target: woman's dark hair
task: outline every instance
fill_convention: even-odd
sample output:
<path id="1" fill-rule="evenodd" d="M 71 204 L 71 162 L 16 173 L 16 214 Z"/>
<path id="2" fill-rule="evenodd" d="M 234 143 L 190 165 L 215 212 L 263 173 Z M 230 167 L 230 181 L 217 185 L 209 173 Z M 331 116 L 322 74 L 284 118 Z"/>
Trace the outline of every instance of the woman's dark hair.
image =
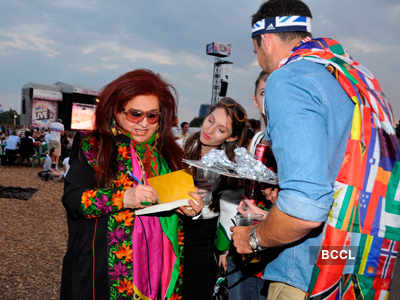
<path id="1" fill-rule="evenodd" d="M 271 17 L 284 16 L 303 16 L 312 18 L 312 14 L 309 8 L 303 1 L 299 0 L 270 0 L 263 3 L 255 14 L 253 14 L 251 24 L 252 26 L 260 20 Z M 311 33 L 303 31 L 297 31 L 293 32 L 281 32 L 275 33 L 284 41 L 290 41 L 296 38 L 300 38 L 311 37 Z M 262 45 L 261 44 L 261 34 L 255 37 L 258 46 Z"/>
<path id="2" fill-rule="evenodd" d="M 261 124 L 260 120 L 254 119 L 248 119 L 249 124 L 251 129 L 255 132 L 259 131 L 261 128 Z"/>
<path id="3" fill-rule="evenodd" d="M 224 149 L 229 159 L 234 160 L 234 149 L 237 147 L 246 146 L 247 140 L 247 131 L 248 127 L 247 122 L 247 114 L 245 109 L 237 102 L 233 99 L 229 97 L 224 97 L 214 106 L 211 109 L 208 115 L 210 115 L 215 109 L 219 108 L 223 108 L 232 121 L 232 137 L 237 137 L 236 141 L 230 142 L 225 142 L 219 147 Z M 201 151 L 200 132 L 196 132 L 196 133 L 190 136 L 185 144 L 184 149 L 184 158 L 190 159 L 197 160 L 201 158 Z"/>
<path id="4" fill-rule="evenodd" d="M 176 102 L 177 94 L 175 88 L 163 80 L 161 76 L 149 70 L 143 69 L 139 69 L 127 73 L 114 80 L 105 87 L 99 96 L 99 102 L 96 109 L 95 117 L 95 135 L 98 141 L 98 146 L 99 150 L 97 158 L 98 168 L 96 168 L 97 184 L 109 183 L 115 171 L 112 167 L 115 157 L 114 141 L 111 126 L 117 113 L 122 112 L 126 103 L 134 97 L 141 95 L 155 95 L 159 99 L 160 113 L 160 118 L 159 123 L 157 149 L 167 162 L 172 171 L 182 168 L 182 161 L 183 153 L 180 147 L 176 143 L 171 130 L 174 121 L 177 117 L 177 109 Z"/>
<path id="5" fill-rule="evenodd" d="M 259 74 L 255 82 L 255 87 L 254 94 L 255 96 L 257 92 L 257 88 L 260 81 L 266 81 L 267 77 L 268 77 L 268 73 L 266 71 L 262 70 Z"/>

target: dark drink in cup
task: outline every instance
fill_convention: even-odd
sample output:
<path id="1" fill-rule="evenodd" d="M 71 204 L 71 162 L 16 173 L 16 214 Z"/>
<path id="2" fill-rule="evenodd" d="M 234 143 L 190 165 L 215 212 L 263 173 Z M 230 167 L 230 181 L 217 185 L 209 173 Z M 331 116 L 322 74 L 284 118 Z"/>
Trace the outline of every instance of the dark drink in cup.
<path id="1" fill-rule="evenodd" d="M 212 187 L 213 183 L 210 179 L 210 171 L 199 168 L 196 168 L 194 171 L 194 185 L 199 188 L 205 190 L 212 190 Z"/>

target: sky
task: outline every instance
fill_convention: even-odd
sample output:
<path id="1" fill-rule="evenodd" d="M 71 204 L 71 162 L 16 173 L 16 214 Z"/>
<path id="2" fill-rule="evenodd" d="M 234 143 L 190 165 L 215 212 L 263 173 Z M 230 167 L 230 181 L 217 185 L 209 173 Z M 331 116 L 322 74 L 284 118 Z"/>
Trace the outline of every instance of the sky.
<path id="1" fill-rule="evenodd" d="M 159 73 L 177 89 L 179 98 L 178 113 L 180 122 L 193 120 L 198 114 L 200 104 L 210 104 L 214 57 L 206 55 L 206 44 L 212 42 L 231 43 L 233 53 L 226 59 L 234 63 L 224 66 L 223 73 L 229 77 L 228 95 L 238 101 L 247 109 L 249 117 L 259 117 L 250 100 L 254 92 L 254 82 L 260 70 L 252 48 L 250 23 L 251 17 L 261 4 L 262 0 L 115 0 L 111 1 L 99 0 L 18 0 L 12 1 L 0 0 L 0 101 L 3 111 L 12 108 L 20 112 L 21 87 L 27 83 L 53 84 L 58 81 L 91 89 L 98 90 L 124 73 L 137 68 L 147 68 Z M 400 30 L 400 0 L 305 0 L 313 14 L 312 28 L 314 37 L 332 37 L 340 41 L 353 57 L 376 75 L 385 93 L 391 101 L 396 120 L 400 119 L 400 80 L 400 41 L 398 37 Z"/>

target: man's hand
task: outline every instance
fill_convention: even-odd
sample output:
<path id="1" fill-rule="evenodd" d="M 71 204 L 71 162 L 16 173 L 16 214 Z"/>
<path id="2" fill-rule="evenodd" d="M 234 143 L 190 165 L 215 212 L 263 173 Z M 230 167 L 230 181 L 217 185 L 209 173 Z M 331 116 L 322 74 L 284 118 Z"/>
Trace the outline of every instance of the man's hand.
<path id="1" fill-rule="evenodd" d="M 323 223 L 304 220 L 291 216 L 279 210 L 275 204 L 269 212 L 267 218 L 257 225 L 257 238 L 260 246 L 267 247 L 275 247 L 285 245 L 299 240 L 308 234 L 312 230 L 322 225 Z M 246 227 L 235 227 L 231 228 L 234 245 L 239 253 L 251 253 L 251 248 L 249 242 L 249 237 L 252 227 L 251 225 Z"/>
<path id="2" fill-rule="evenodd" d="M 236 227 L 231 227 L 230 229 L 232 233 L 232 240 L 237 252 L 241 254 L 248 254 L 253 253 L 253 251 L 251 247 L 250 248 L 249 237 L 250 233 L 253 227 L 254 226 L 234 226 Z"/>

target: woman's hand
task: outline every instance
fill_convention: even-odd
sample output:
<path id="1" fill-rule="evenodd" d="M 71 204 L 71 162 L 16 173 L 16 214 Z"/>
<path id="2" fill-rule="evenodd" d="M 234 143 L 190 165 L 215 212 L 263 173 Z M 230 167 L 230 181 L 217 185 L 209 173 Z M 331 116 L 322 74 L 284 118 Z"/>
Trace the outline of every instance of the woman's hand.
<path id="1" fill-rule="evenodd" d="M 245 199 L 241 201 L 237 209 L 240 214 L 245 215 L 250 214 L 257 215 L 255 214 L 260 214 L 264 215 L 264 219 L 267 216 L 268 212 L 256 206 L 252 201 L 248 199 Z"/>
<path id="2" fill-rule="evenodd" d="M 227 270 L 228 259 L 227 257 L 228 255 L 228 251 L 226 251 L 226 253 L 219 255 L 219 257 L 218 266 L 223 268 L 226 273 Z"/>
<path id="3" fill-rule="evenodd" d="M 199 214 L 203 208 L 204 206 L 203 198 L 205 193 L 204 192 L 204 191 L 197 188 L 196 188 L 194 192 L 189 192 L 189 196 L 191 196 L 194 200 L 190 199 L 189 202 L 190 206 L 184 206 L 177 208 L 177 212 L 184 215 L 193 217 Z"/>
<path id="4" fill-rule="evenodd" d="M 157 202 L 158 197 L 157 193 L 154 188 L 148 185 L 137 185 L 136 187 L 132 187 L 125 190 L 123 202 L 124 208 L 130 208 L 132 209 L 143 208 Z"/>

